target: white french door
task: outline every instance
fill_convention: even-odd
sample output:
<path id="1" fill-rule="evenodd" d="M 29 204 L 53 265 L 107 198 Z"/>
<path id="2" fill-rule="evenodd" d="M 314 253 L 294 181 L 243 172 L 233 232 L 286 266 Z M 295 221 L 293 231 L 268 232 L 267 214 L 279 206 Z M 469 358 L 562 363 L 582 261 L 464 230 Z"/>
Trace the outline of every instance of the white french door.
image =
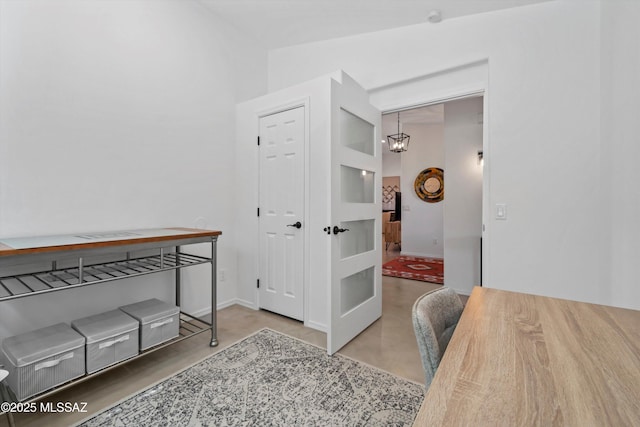
<path id="1" fill-rule="evenodd" d="M 304 280 L 304 168 L 305 118 L 304 106 L 260 118 L 260 133 L 259 234 L 260 255 L 259 262 L 259 307 L 299 320 L 303 320 L 304 314 L 303 286 Z"/>
<path id="2" fill-rule="evenodd" d="M 330 204 L 330 269 L 329 324 L 327 340 L 327 352 L 332 355 L 382 315 L 381 268 L 381 211 L 382 165 L 380 135 L 381 113 L 369 103 L 368 94 L 358 85 L 347 77 L 342 83 L 332 80 L 331 107 L 331 149 L 330 172 L 331 187 Z"/>

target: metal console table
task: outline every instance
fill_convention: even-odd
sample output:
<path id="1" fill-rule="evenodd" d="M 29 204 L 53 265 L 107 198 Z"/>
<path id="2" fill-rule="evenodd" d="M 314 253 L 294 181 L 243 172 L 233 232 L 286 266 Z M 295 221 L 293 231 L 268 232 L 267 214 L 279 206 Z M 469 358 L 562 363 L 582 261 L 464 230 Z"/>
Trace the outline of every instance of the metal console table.
<path id="1" fill-rule="evenodd" d="M 220 231 L 179 228 L 163 228 L 55 236 L 0 239 L 0 269 L 13 268 L 26 264 L 32 265 L 45 262 L 51 266 L 47 270 L 6 275 L 0 275 L 0 304 L 9 300 L 97 284 L 175 269 L 175 301 L 177 306 L 181 306 L 181 268 L 211 263 L 211 323 L 206 322 L 180 311 L 180 337 L 142 352 L 137 356 L 97 372 L 69 382 L 29 399 L 37 400 L 127 362 L 181 340 L 209 330 L 211 331 L 211 346 L 217 346 L 216 291 L 216 244 Z M 183 252 L 181 246 L 198 243 L 211 243 L 211 256 L 205 257 Z M 87 262 L 87 257 L 110 258 L 102 262 Z M 167 248 L 176 250 L 166 252 Z"/>

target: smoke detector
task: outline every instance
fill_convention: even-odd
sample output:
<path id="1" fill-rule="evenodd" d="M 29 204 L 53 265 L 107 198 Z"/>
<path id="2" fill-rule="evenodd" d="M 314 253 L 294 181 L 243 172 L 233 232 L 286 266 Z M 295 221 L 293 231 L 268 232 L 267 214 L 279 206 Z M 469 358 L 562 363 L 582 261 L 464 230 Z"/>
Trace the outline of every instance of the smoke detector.
<path id="1" fill-rule="evenodd" d="M 435 10 L 432 10 L 428 13 L 427 18 L 430 23 L 437 23 L 441 22 L 442 18 L 441 11 L 439 10 L 433 9 Z"/>

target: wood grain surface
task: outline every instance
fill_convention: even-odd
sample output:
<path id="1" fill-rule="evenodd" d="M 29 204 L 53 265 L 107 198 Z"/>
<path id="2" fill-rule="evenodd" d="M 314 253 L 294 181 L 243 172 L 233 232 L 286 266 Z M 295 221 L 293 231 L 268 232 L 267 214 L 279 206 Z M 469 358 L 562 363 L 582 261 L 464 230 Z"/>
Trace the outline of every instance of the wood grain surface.
<path id="1" fill-rule="evenodd" d="M 640 426 L 640 311 L 476 287 L 473 291 L 414 424 L 419 426 Z"/>
<path id="2" fill-rule="evenodd" d="M 121 246 L 134 244 L 158 242 L 203 237 L 210 237 L 222 235 L 221 231 L 173 227 L 159 230 L 176 230 L 175 234 L 170 234 L 162 233 L 158 235 L 147 235 L 138 237 L 128 236 L 117 240 L 97 241 L 90 241 L 74 244 L 47 246 L 40 246 L 28 248 L 14 248 L 0 242 L 0 256 L 22 255 L 51 252 L 63 250 L 90 249 L 104 247 Z M 140 231 L 140 230 L 131 230 L 131 232 Z"/>

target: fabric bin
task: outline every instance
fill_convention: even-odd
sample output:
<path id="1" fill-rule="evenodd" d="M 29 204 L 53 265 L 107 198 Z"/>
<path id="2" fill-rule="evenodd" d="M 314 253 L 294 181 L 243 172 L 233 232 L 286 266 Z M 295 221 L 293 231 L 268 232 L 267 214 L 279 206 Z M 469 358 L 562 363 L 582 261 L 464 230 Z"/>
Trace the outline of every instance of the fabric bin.
<path id="1" fill-rule="evenodd" d="M 86 338 L 86 372 L 89 374 L 139 354 L 139 340 L 138 336 L 139 322 L 130 316 L 119 310 L 114 310 L 76 320 L 71 323 L 71 327 Z"/>
<path id="2" fill-rule="evenodd" d="M 83 376 L 85 372 L 85 338 L 66 324 L 60 323 L 51 326 L 4 339 L 2 343 L 2 350 L 1 354 L 5 368 L 10 373 L 6 380 L 17 398 L 21 401 L 78 377 Z"/>
<path id="3" fill-rule="evenodd" d="M 157 299 L 149 299 L 133 304 L 121 307 L 120 309 L 140 322 L 140 350 L 144 350 L 179 336 L 179 307 L 166 303 Z"/>

